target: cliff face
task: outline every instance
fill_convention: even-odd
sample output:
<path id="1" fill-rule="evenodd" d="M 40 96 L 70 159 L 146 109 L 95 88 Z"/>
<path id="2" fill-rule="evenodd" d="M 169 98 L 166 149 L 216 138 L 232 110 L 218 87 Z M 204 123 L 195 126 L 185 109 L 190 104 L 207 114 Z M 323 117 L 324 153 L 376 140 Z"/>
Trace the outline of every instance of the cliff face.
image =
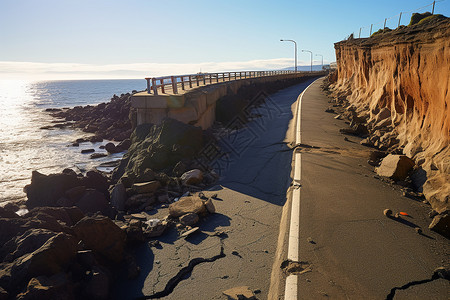
<path id="1" fill-rule="evenodd" d="M 386 128 L 379 135 L 381 140 L 394 139 L 397 150 L 414 159 L 418 167 L 415 178 L 417 187 L 423 190 L 424 195 L 434 208 L 441 212 L 449 208 L 450 188 L 450 59 L 450 18 L 402 28 L 386 33 L 376 35 L 370 38 L 343 41 L 335 44 L 338 69 L 337 81 L 331 87 L 337 97 L 345 96 L 351 105 L 355 107 L 358 114 L 367 120 L 369 132 L 373 135 L 377 129 Z"/>

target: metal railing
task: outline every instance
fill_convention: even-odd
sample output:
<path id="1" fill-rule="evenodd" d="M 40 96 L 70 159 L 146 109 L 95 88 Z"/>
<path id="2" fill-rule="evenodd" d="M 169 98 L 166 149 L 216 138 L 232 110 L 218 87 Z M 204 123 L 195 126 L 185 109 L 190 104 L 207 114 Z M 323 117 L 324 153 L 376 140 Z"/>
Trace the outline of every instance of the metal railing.
<path id="1" fill-rule="evenodd" d="M 299 73 L 309 73 L 307 72 L 298 72 L 286 70 L 280 71 L 248 71 L 232 72 L 210 73 L 201 73 L 188 75 L 184 75 L 144 78 L 147 82 L 147 94 L 153 92 L 154 95 L 158 95 L 160 90 L 162 94 L 165 94 L 167 87 L 171 88 L 173 94 L 178 94 L 179 87 L 182 90 L 191 89 L 203 85 L 242 79 L 261 77 L 279 75 Z"/>

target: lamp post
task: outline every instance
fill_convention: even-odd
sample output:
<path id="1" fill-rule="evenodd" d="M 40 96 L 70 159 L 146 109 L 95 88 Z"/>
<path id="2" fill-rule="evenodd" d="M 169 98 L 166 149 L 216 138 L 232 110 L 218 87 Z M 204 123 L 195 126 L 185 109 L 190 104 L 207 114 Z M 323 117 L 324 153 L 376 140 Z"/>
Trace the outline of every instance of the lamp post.
<path id="1" fill-rule="evenodd" d="M 310 71 L 312 72 L 312 65 L 313 55 L 312 51 L 306 50 L 302 50 L 302 52 L 309 52 L 311 57 L 311 67 Z"/>
<path id="2" fill-rule="evenodd" d="M 321 56 L 322 58 L 322 62 L 321 67 L 322 65 L 322 71 L 323 69 L 323 55 L 319 54 L 314 55 L 317 56 Z"/>
<path id="3" fill-rule="evenodd" d="M 289 41 L 294 43 L 295 47 L 295 72 L 297 72 L 297 45 L 296 41 L 292 40 L 288 40 L 280 39 L 281 42 L 285 41 Z"/>

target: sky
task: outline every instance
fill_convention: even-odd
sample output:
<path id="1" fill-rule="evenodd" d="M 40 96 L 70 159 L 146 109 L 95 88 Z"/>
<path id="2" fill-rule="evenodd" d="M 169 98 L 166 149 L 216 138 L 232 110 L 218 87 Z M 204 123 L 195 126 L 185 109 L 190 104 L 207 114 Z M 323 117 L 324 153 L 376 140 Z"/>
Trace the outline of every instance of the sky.
<path id="1" fill-rule="evenodd" d="M 431 0 L 380 0 L 374 1 L 326 0 L 274 0 L 270 1 L 262 0 L 169 0 L 0 0 L 0 79 L 79 79 L 136 78 L 205 72 L 282 69 L 294 65 L 294 44 L 290 42 L 280 42 L 280 39 L 294 39 L 298 46 L 298 65 L 310 65 L 310 53 L 301 50 L 313 51 L 313 64 L 321 64 L 321 54 L 325 64 L 335 61 L 334 43 L 344 39 L 353 32 L 358 37 L 361 26 L 361 37 L 368 37 L 371 23 L 374 31 L 382 26 L 386 17 L 388 27 L 397 27 L 399 12 L 431 10 Z M 450 0 L 436 2 L 435 12 L 450 16 Z M 403 13 L 401 24 L 408 24 L 412 13 Z"/>

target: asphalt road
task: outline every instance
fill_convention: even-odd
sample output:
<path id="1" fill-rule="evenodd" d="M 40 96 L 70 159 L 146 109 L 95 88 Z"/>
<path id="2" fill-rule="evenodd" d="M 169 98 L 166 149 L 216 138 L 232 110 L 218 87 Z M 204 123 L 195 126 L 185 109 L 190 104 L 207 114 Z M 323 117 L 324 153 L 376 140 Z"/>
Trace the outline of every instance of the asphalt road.
<path id="1" fill-rule="evenodd" d="M 449 281 L 442 279 L 416 284 L 423 280 L 431 279 L 435 268 L 449 265 L 449 244 L 447 239 L 429 230 L 428 225 L 431 220 L 427 215 L 430 209 L 428 205 L 402 196 L 400 187 L 376 178 L 373 167 L 367 164 L 370 149 L 359 144 L 360 138 L 347 136 L 347 142 L 338 130 L 347 126 L 343 121 L 334 119 L 334 114 L 326 113 L 325 109 L 330 106 L 320 87 L 322 80 L 318 80 L 306 92 L 302 101 L 301 123 L 302 143 L 318 148 L 298 148 L 302 152 L 301 169 L 302 175 L 300 209 L 300 235 L 299 258 L 311 270 L 298 276 L 298 299 L 389 299 L 389 295 L 396 299 L 449 299 Z M 382 211 L 387 208 L 395 212 L 403 211 L 408 213 L 411 217 L 404 217 L 402 223 L 385 217 Z M 419 226 L 424 230 L 422 235 L 417 234 L 413 227 Z"/>
<path id="2" fill-rule="evenodd" d="M 253 117 L 250 122 L 245 124 L 238 118 L 226 125 L 227 130 L 220 141 L 227 155 L 217 159 L 214 165 L 221 178 L 218 185 L 203 193 L 207 196 L 217 193 L 218 197 L 213 202 L 216 208 L 216 213 L 205 218 L 199 223 L 200 231 L 188 238 L 179 238 L 175 230 L 169 231 L 160 238 L 161 247 L 149 249 L 145 244 L 135 250 L 141 269 L 141 273 L 137 280 L 129 281 L 123 279 L 123 286 L 117 289 L 115 295 L 117 299 L 132 299 L 157 293 L 164 290 L 169 282 L 178 276 L 181 269 L 187 266 L 198 258 L 218 258 L 213 261 L 198 264 L 189 272 L 181 278 L 173 290 L 161 299 L 228 299 L 222 292 L 233 287 L 248 286 L 252 291 L 256 291 L 258 299 L 267 299 L 270 285 L 272 268 L 277 247 L 280 220 L 286 199 L 286 192 L 290 183 L 292 151 L 287 144 L 286 135 L 293 117 L 292 107 L 298 96 L 313 80 L 309 80 L 303 83 L 287 88 L 269 96 L 262 94 L 253 100 L 259 103 L 262 97 L 267 99 L 258 108 L 247 111 Z M 167 209 L 160 209 L 155 217 L 167 215 Z M 214 236 L 215 231 L 222 231 L 227 233 L 221 237 Z"/>

